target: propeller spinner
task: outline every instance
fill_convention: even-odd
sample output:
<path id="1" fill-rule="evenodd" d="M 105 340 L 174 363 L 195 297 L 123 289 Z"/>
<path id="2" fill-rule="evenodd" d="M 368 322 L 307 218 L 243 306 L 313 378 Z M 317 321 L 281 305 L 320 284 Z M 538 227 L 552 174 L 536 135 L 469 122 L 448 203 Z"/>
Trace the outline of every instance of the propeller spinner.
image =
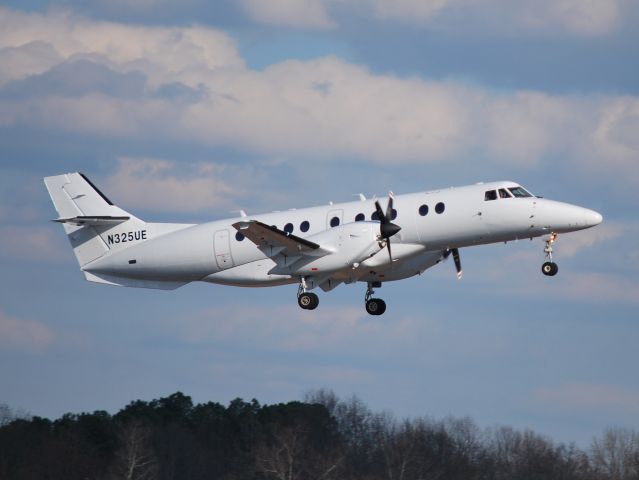
<path id="1" fill-rule="evenodd" d="M 392 258 L 390 237 L 391 237 L 398 233 L 402 228 L 391 222 L 393 210 L 393 196 L 390 192 L 386 212 L 384 212 L 381 207 L 378 200 L 375 201 L 376 212 L 380 222 L 380 239 L 384 239 L 386 242 L 386 246 L 388 250 L 390 262 L 392 263 Z"/>

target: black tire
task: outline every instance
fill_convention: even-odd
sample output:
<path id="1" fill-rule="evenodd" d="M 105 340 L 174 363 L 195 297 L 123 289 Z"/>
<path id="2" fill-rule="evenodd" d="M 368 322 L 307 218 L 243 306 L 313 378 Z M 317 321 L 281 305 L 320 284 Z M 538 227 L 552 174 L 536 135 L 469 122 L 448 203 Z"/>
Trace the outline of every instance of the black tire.
<path id="1" fill-rule="evenodd" d="M 386 309 L 386 303 L 381 299 L 373 298 L 367 301 L 365 306 L 367 312 L 371 315 L 380 315 L 384 313 Z"/>
<path id="2" fill-rule="evenodd" d="M 552 262 L 545 262 L 542 266 L 541 270 L 544 275 L 549 276 L 553 276 L 557 274 L 558 270 L 558 266 L 556 263 Z"/>
<path id="3" fill-rule="evenodd" d="M 311 292 L 306 292 L 301 294 L 298 298 L 298 305 L 303 309 L 312 310 L 317 307 L 319 303 L 319 299 L 317 295 Z"/>
<path id="4" fill-rule="evenodd" d="M 378 311 L 377 315 L 381 315 L 385 313 L 386 309 L 386 304 L 384 300 L 380 299 L 378 299 L 379 304 L 380 302 L 380 307 Z"/>
<path id="5" fill-rule="evenodd" d="M 311 296 L 312 300 L 312 303 L 310 307 L 307 309 L 311 310 L 314 310 L 319 304 L 319 297 L 314 293 L 307 293 Z"/>

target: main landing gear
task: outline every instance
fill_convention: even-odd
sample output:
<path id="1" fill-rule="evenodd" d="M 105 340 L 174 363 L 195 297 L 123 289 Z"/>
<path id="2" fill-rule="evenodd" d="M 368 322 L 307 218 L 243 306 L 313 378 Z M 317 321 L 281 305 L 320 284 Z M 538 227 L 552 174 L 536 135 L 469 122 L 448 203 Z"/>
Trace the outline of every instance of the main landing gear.
<path id="1" fill-rule="evenodd" d="M 386 304 L 383 299 L 375 298 L 371 298 L 374 293 L 373 287 L 377 288 L 381 288 L 381 282 L 368 282 L 367 290 L 365 296 L 365 305 L 367 313 L 371 315 L 381 315 L 385 312 L 386 308 Z"/>
<path id="2" fill-rule="evenodd" d="M 546 245 L 544 249 L 546 256 L 546 260 L 543 264 L 541 268 L 543 274 L 547 276 L 553 276 L 557 274 L 558 270 L 558 265 L 553 261 L 552 256 L 553 249 L 552 244 L 557 240 L 557 234 L 553 232 L 550 236 L 546 241 Z"/>
<path id="3" fill-rule="evenodd" d="M 300 284 L 298 290 L 297 298 L 298 300 L 298 304 L 302 309 L 311 310 L 315 309 L 319 304 L 319 300 L 318 296 L 314 293 L 305 291 L 307 288 L 306 283 L 303 277 L 300 280 Z"/>
<path id="4" fill-rule="evenodd" d="M 365 296 L 365 307 L 367 312 L 371 315 L 382 315 L 386 310 L 386 303 L 381 298 L 373 298 L 374 291 L 373 288 L 380 288 L 382 284 L 378 281 L 373 282 L 368 282 L 367 290 Z M 301 277 L 297 295 L 298 304 L 302 309 L 309 310 L 314 310 L 319 304 L 319 297 L 314 293 L 307 291 L 307 285 L 304 277 Z"/>

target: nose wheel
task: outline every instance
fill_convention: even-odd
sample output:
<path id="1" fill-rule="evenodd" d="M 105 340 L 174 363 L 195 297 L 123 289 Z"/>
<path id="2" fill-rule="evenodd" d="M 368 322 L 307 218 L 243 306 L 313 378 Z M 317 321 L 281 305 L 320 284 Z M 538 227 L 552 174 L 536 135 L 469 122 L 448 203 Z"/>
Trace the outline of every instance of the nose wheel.
<path id="1" fill-rule="evenodd" d="M 302 309 L 311 310 L 315 309 L 319 304 L 319 300 L 318 296 L 314 293 L 305 291 L 307 290 L 306 283 L 303 277 L 300 280 L 300 285 L 299 285 L 297 298 L 298 300 L 298 304 Z"/>
<path id="2" fill-rule="evenodd" d="M 372 298 L 374 292 L 373 287 L 381 288 L 381 282 L 369 282 L 365 296 L 365 307 L 367 312 L 371 315 L 381 315 L 385 312 L 386 308 L 386 304 L 383 299 L 377 298 Z"/>
<path id="3" fill-rule="evenodd" d="M 553 276 L 557 274 L 558 270 L 558 266 L 553 260 L 552 255 L 553 249 L 552 244 L 557 240 L 557 234 L 553 232 L 550 236 L 546 241 L 546 245 L 544 249 L 546 256 L 546 261 L 542 265 L 541 269 L 543 274 L 547 276 Z"/>

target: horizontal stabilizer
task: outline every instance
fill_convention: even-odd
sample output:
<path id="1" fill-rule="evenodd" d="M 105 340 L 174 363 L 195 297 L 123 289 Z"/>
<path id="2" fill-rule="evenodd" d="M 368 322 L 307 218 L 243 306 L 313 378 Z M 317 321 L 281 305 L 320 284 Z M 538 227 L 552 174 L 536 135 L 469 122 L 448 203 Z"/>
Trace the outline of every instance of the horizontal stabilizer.
<path id="1" fill-rule="evenodd" d="M 70 224 L 80 226 L 87 225 L 87 226 L 110 225 L 120 224 L 130 219 L 130 216 L 74 216 L 76 217 L 60 218 L 53 220 L 54 222 Z"/>

